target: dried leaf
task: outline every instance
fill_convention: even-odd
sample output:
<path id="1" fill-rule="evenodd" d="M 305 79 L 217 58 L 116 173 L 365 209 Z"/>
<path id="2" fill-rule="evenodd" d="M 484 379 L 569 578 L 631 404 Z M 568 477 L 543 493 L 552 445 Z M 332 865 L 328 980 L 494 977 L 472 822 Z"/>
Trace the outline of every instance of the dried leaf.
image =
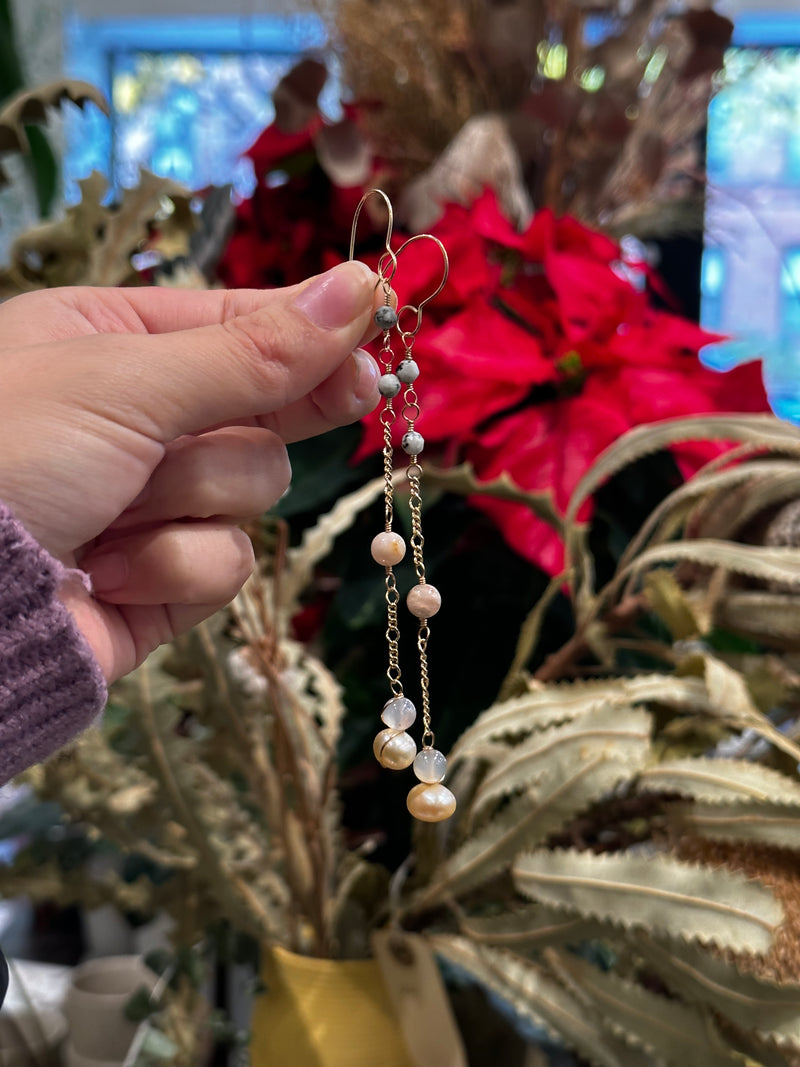
<path id="1" fill-rule="evenodd" d="M 559 953 L 558 958 L 560 967 L 575 982 L 577 995 L 587 998 L 606 1028 L 654 1057 L 664 1058 L 671 1063 L 701 1064 L 705 1067 L 742 1067 L 742 1058 L 729 1048 L 707 1012 L 694 1005 L 687 1004 L 648 991 L 641 986 L 595 967 L 576 956 Z"/>
<path id="2" fill-rule="evenodd" d="M 765 581 L 790 584 L 800 586 L 800 549 L 785 547 L 768 547 L 739 544 L 720 540 L 698 539 L 655 546 L 644 551 L 617 575 L 620 581 L 657 564 L 684 561 L 712 567 L 721 567 L 729 571 Z"/>
<path id="3" fill-rule="evenodd" d="M 11 97 L 0 111 L 0 153 L 14 151 L 29 152 L 28 139 L 24 130 L 24 125 L 47 122 L 47 108 L 59 108 L 65 99 L 82 108 L 89 102 L 94 103 L 105 115 L 109 115 L 109 106 L 103 94 L 90 83 L 74 79 L 59 79 L 30 90 L 24 90 Z"/>
<path id="4" fill-rule="evenodd" d="M 574 769 L 597 757 L 633 769 L 644 765 L 648 756 L 652 718 L 645 712 L 608 704 L 578 719 L 539 731 L 517 746 L 510 748 L 498 745 L 484 751 L 494 756 L 493 763 L 478 789 L 470 813 L 473 819 L 478 817 L 491 803 L 524 789 L 531 797 L 541 797 L 567 778 Z"/>
<path id="5" fill-rule="evenodd" d="M 800 986 L 787 983 L 778 984 L 751 974 L 743 974 L 731 961 L 693 945 L 664 943 L 642 936 L 636 940 L 637 949 L 670 989 L 687 1001 L 706 1004 L 743 1028 L 765 1030 L 800 1039 Z"/>
<path id="6" fill-rule="evenodd" d="M 594 854 L 571 850 L 557 851 L 543 850 L 518 858 L 512 870 L 517 889 L 527 897 L 583 915 L 613 922 L 627 929 L 644 928 L 663 935 L 726 946 L 738 951 L 766 952 L 783 917 L 782 908 L 771 890 L 736 873 L 685 864 L 666 855 Z"/>
<path id="7" fill-rule="evenodd" d="M 527 952 L 559 944 L 578 944 L 601 936 L 608 931 L 598 921 L 565 914 L 563 910 L 550 908 L 539 903 L 518 910 L 506 911 L 491 917 L 468 916 L 460 922 L 461 931 L 475 942 Z"/>
<path id="8" fill-rule="evenodd" d="M 687 710 L 707 709 L 708 697 L 705 685 L 697 678 L 652 674 L 631 678 L 541 686 L 522 696 L 495 704 L 480 715 L 473 725 L 465 731 L 451 752 L 453 758 L 473 757 L 487 741 L 505 738 L 520 738 L 534 731 L 587 714 L 608 704 L 620 707 L 650 703 Z"/>
<path id="9" fill-rule="evenodd" d="M 800 640 L 800 613 L 796 594 L 786 594 L 736 590 L 725 595 L 715 607 L 714 621 L 720 627 L 751 638 L 785 647 L 794 648 Z"/>
<path id="10" fill-rule="evenodd" d="M 772 769 L 753 762 L 729 759 L 687 758 L 663 762 L 642 772 L 639 777 L 639 790 L 682 794 L 700 801 L 715 802 L 755 801 L 772 802 L 788 805 L 800 805 L 800 783 Z"/>
<path id="11" fill-rule="evenodd" d="M 716 839 L 731 840 L 748 840 L 781 848 L 800 850 L 800 809 L 796 804 L 725 802 L 716 801 L 671 806 L 670 814 L 680 829 L 686 832 Z"/>
<path id="12" fill-rule="evenodd" d="M 544 968 L 511 953 L 483 946 L 476 946 L 463 938 L 436 934 L 429 939 L 435 952 L 455 967 L 471 976 L 488 990 L 501 998 L 520 1019 L 538 1028 L 544 1028 L 596 1067 L 652 1067 L 652 1061 L 604 1034 L 598 1023 L 582 1001 L 556 981 Z"/>
<path id="13" fill-rule="evenodd" d="M 472 468 L 468 463 L 449 469 L 426 468 L 426 482 L 445 492 L 463 495 L 483 495 L 525 505 L 536 515 L 558 532 L 563 530 L 563 520 L 556 510 L 552 493 L 542 493 L 527 491 L 517 486 L 506 473 L 492 481 L 478 481 Z"/>
<path id="14" fill-rule="evenodd" d="M 679 584 L 672 571 L 658 567 L 646 575 L 644 583 L 645 594 L 649 607 L 666 625 L 674 639 L 683 640 L 696 636 L 702 632 L 700 625 L 685 592 Z"/>

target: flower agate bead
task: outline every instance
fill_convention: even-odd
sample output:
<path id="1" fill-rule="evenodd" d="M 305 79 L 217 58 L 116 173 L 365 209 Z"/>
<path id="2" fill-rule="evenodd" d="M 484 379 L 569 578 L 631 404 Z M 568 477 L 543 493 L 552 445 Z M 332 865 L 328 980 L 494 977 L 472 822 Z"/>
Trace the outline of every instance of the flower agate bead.
<path id="1" fill-rule="evenodd" d="M 402 438 L 401 443 L 402 449 L 408 454 L 414 456 L 418 455 L 424 450 L 424 439 L 421 434 L 415 431 L 408 431 Z"/>
<path id="2" fill-rule="evenodd" d="M 390 729 L 383 729 L 376 737 L 373 744 L 373 750 L 376 758 L 381 765 L 388 769 L 399 770 L 407 768 L 413 762 L 416 752 L 416 745 L 412 737 L 407 733 Z"/>
<path id="3" fill-rule="evenodd" d="M 445 776 L 447 767 L 447 760 L 443 753 L 433 748 L 427 748 L 417 753 L 413 763 L 413 769 L 416 776 L 423 784 L 435 784 L 441 782 Z"/>
<path id="4" fill-rule="evenodd" d="M 401 382 L 397 375 L 393 373 L 386 373 L 380 377 L 378 384 L 379 393 L 385 398 L 393 398 L 399 394 L 401 387 Z"/>
<path id="5" fill-rule="evenodd" d="M 383 330 L 390 330 L 397 324 L 398 318 L 396 311 L 390 305 L 384 305 L 377 310 L 374 315 L 374 322 Z"/>
<path id="6" fill-rule="evenodd" d="M 411 790 L 407 799 L 407 807 L 412 816 L 423 822 L 437 822 L 449 818 L 456 809 L 456 798 L 450 790 L 440 783 L 432 784 L 420 783 Z"/>
<path id="7" fill-rule="evenodd" d="M 423 583 L 412 587 L 407 596 L 406 605 L 411 614 L 421 619 L 429 618 L 436 614 L 441 608 L 441 595 L 435 587 L 427 583 Z"/>
<path id="8" fill-rule="evenodd" d="M 400 382 L 404 384 L 412 384 L 418 377 L 420 373 L 420 369 L 415 360 L 409 358 L 401 361 L 397 367 L 396 375 Z"/>
<path id="9" fill-rule="evenodd" d="M 393 730 L 405 730 L 416 721 L 416 710 L 412 701 L 405 697 L 396 697 L 387 701 L 381 714 L 382 721 Z"/>
<path id="10" fill-rule="evenodd" d="M 385 567 L 394 566 L 404 558 L 406 551 L 406 545 L 404 540 L 399 534 L 389 531 L 376 534 L 371 544 L 371 555 L 378 564 Z"/>

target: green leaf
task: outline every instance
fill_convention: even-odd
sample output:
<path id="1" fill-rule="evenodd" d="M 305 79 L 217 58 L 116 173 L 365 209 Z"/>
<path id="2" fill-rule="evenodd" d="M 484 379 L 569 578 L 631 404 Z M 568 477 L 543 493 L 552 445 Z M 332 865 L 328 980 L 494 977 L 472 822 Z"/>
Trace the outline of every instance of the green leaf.
<path id="1" fill-rule="evenodd" d="M 719 802 L 676 805 L 670 810 L 670 815 L 685 831 L 714 839 L 731 840 L 746 840 L 761 844 L 796 850 L 800 848 L 800 807 L 789 805 L 734 802 L 730 803 Z"/>
<path id="2" fill-rule="evenodd" d="M 714 944 L 739 951 L 762 952 L 771 946 L 773 934 L 784 917 L 780 903 L 768 888 L 737 873 L 690 865 L 663 854 L 627 854 L 599 855 L 571 850 L 556 851 L 543 850 L 518 858 L 512 871 L 517 890 L 527 897 L 591 917 L 617 923 L 626 928 L 644 928 L 665 935 Z"/>
<path id="3" fill-rule="evenodd" d="M 465 938 L 437 934 L 429 938 L 435 953 L 472 977 L 488 990 L 505 1001 L 518 1017 L 538 1028 L 543 1027 L 590 1063 L 599 1067 L 653 1067 L 652 1060 L 603 1033 L 598 1021 L 582 1001 L 556 981 L 545 969 L 512 953 L 473 944 Z"/>
<path id="4" fill-rule="evenodd" d="M 289 445 L 289 455 L 292 468 L 292 480 L 290 489 L 274 507 L 273 513 L 283 518 L 291 518 L 304 513 L 315 511 L 340 495 L 344 489 L 364 480 L 360 469 L 349 462 L 358 444 L 362 431 L 358 424 L 341 428 L 325 435 L 324 440 L 314 438 Z"/>
<path id="5" fill-rule="evenodd" d="M 686 758 L 666 761 L 641 772 L 639 779 L 639 790 L 681 794 L 702 801 L 770 801 L 800 806 L 800 782 L 770 768 L 744 760 L 697 758 Z"/>
<path id="6" fill-rule="evenodd" d="M 473 757 L 487 741 L 509 737 L 522 737 L 536 730 L 585 715 L 606 705 L 625 706 L 650 703 L 690 710 L 707 707 L 708 701 L 706 688 L 701 680 L 689 677 L 681 678 L 670 675 L 652 674 L 631 678 L 541 686 L 522 696 L 495 704 L 480 715 L 473 725 L 464 732 L 451 753 L 451 758 Z"/>
<path id="7" fill-rule="evenodd" d="M 625 769 L 643 767 L 648 756 L 652 721 L 647 712 L 607 704 L 578 719 L 539 731 L 515 747 L 494 745 L 495 760 L 478 789 L 470 811 L 473 818 L 486 809 L 487 805 L 522 789 L 534 796 L 541 796 L 563 781 L 586 760 L 599 756 L 620 765 L 620 775 L 626 777 Z"/>
<path id="8" fill-rule="evenodd" d="M 743 1058 L 729 1048 L 714 1024 L 709 1012 L 651 992 L 612 973 L 604 972 L 575 956 L 559 953 L 559 966 L 575 983 L 581 997 L 588 997 L 603 1025 L 617 1035 L 653 1056 L 665 1059 L 671 1063 L 701 1064 L 705 1067 L 743 1067 Z"/>

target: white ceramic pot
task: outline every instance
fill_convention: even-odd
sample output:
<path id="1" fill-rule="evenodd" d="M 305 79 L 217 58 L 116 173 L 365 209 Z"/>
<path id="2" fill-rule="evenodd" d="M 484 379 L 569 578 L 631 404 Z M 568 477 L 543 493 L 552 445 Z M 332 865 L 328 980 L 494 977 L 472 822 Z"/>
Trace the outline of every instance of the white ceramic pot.
<path id="1" fill-rule="evenodd" d="M 0 1018 L 0 1067 L 36 1067 L 42 1060 L 48 1051 L 58 1046 L 66 1035 L 67 1025 L 65 1018 L 58 1011 L 44 1010 L 35 1015 L 31 1012 L 3 1014 Z"/>
<path id="2" fill-rule="evenodd" d="M 76 968 L 65 1000 L 64 1009 L 69 1028 L 69 1044 L 73 1054 L 85 1058 L 81 1063 L 96 1060 L 119 1064 L 123 1061 L 136 1033 L 138 1025 L 125 1019 L 124 1008 L 133 993 L 142 986 L 152 991 L 157 979 L 138 956 L 119 956 L 93 959 Z"/>
<path id="3" fill-rule="evenodd" d="M 125 1056 L 121 1059 L 98 1059 L 87 1057 L 76 1051 L 69 1040 L 65 1045 L 63 1051 L 63 1061 L 66 1067 L 123 1067 Z"/>

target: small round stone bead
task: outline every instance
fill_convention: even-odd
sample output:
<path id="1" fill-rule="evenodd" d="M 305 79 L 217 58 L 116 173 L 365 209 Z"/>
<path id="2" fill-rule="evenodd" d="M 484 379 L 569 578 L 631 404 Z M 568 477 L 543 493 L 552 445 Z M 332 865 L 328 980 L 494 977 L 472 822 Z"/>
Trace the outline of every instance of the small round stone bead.
<path id="1" fill-rule="evenodd" d="M 405 730 L 416 721 L 416 710 L 412 701 L 405 697 L 396 697 L 387 701 L 381 714 L 382 721 L 390 728 L 394 730 Z"/>
<path id="2" fill-rule="evenodd" d="M 401 361 L 397 367 L 396 374 L 397 378 L 404 384 L 410 384 L 417 380 L 421 370 L 415 360 L 409 358 Z"/>
<path id="3" fill-rule="evenodd" d="M 404 540 L 398 533 L 387 531 L 375 535 L 371 544 L 371 554 L 375 562 L 385 567 L 397 565 L 404 557 L 406 552 L 406 545 Z"/>
<path id="4" fill-rule="evenodd" d="M 397 375 L 393 373 L 386 373 L 380 377 L 378 384 L 379 393 L 385 398 L 393 398 L 399 394 L 401 387 L 401 382 Z"/>
<path id="5" fill-rule="evenodd" d="M 408 431 L 403 437 L 401 443 L 403 450 L 408 454 L 413 456 L 418 455 L 424 450 L 424 439 L 421 434 L 415 431 Z"/>
<path id="6" fill-rule="evenodd" d="M 421 619 L 433 617 L 441 608 L 441 596 L 436 587 L 427 583 L 423 583 L 412 587 L 407 596 L 406 605 L 411 614 Z"/>
<path id="7" fill-rule="evenodd" d="M 374 313 L 374 322 L 383 330 L 389 330 L 396 326 L 398 319 L 396 311 L 390 305 L 383 305 Z"/>
<path id="8" fill-rule="evenodd" d="M 434 784 L 421 783 L 411 789 L 407 799 L 407 807 L 412 816 L 423 822 L 437 822 L 449 818 L 456 809 L 456 798 L 450 790 L 440 783 Z"/>
<path id="9" fill-rule="evenodd" d="M 433 748 L 428 748 L 418 752 L 414 760 L 413 769 L 416 776 L 422 783 L 433 784 L 441 782 L 445 776 L 447 767 L 447 760 L 443 753 Z"/>
<path id="10" fill-rule="evenodd" d="M 416 745 L 412 737 L 407 733 L 390 729 L 383 729 L 376 737 L 373 744 L 373 750 L 376 758 L 381 765 L 387 769 L 400 770 L 407 768 L 412 764 L 416 753 Z"/>

